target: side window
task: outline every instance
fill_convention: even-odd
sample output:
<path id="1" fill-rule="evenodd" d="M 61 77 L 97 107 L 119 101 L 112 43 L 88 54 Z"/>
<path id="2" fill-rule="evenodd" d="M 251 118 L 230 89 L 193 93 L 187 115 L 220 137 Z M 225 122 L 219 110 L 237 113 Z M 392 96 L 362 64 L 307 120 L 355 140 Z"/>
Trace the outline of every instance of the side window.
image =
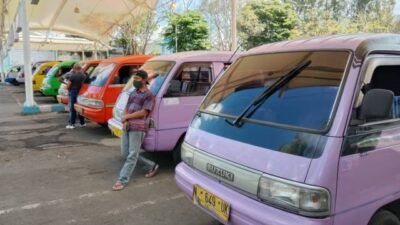
<path id="1" fill-rule="evenodd" d="M 41 74 L 46 75 L 48 72 L 52 67 L 53 66 L 49 66 L 43 69 Z"/>
<path id="2" fill-rule="evenodd" d="M 58 77 L 62 76 L 67 73 L 72 69 L 68 67 L 64 67 L 64 68 L 59 69 L 57 73 L 56 77 Z"/>
<path id="3" fill-rule="evenodd" d="M 400 122 L 400 84 L 400 65 L 382 65 L 376 67 L 373 71 L 371 76 L 366 76 L 361 89 L 358 94 L 358 98 L 353 108 L 351 120 L 346 136 L 342 155 L 348 155 L 370 151 L 376 149 L 378 144 L 383 141 L 382 130 L 391 129 L 399 126 Z M 384 142 L 389 145 L 394 144 L 399 144 L 400 142 L 393 139 Z"/>
<path id="4" fill-rule="evenodd" d="M 93 65 L 92 65 L 87 68 L 85 72 L 85 75 L 90 76 L 94 70 L 97 66 L 97 64 Z"/>
<path id="5" fill-rule="evenodd" d="M 112 84 L 117 85 L 123 85 L 127 83 L 135 70 L 136 70 L 141 66 L 137 65 L 125 65 L 127 66 L 122 66 L 119 70 L 117 75 L 115 76 L 113 81 Z"/>
<path id="6" fill-rule="evenodd" d="M 206 94 L 210 88 L 212 80 L 212 70 L 211 63 L 189 63 L 191 64 L 186 64 L 182 66 L 178 72 L 171 81 L 166 95 L 171 97 L 194 96 L 202 96 Z"/>

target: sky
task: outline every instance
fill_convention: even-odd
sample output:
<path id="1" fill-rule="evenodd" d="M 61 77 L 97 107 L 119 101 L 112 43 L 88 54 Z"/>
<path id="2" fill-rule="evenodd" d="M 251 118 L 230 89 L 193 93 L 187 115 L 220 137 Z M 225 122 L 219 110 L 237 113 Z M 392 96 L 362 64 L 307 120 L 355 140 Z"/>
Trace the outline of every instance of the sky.
<path id="1" fill-rule="evenodd" d="M 400 15 L 400 0 L 396 0 L 396 5 L 394 11 L 395 15 Z"/>

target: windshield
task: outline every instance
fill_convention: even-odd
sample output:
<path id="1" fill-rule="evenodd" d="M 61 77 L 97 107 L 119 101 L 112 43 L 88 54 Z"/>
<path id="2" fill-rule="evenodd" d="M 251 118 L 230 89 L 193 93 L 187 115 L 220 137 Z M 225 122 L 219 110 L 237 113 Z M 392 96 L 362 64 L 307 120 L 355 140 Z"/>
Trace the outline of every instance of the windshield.
<path id="1" fill-rule="evenodd" d="M 90 80 L 92 80 L 93 81 L 89 83 L 92 85 L 97 86 L 104 86 L 104 85 L 107 81 L 110 75 L 114 69 L 116 65 L 115 63 L 103 62 L 105 63 L 100 63 L 92 73 L 90 76 Z"/>
<path id="2" fill-rule="evenodd" d="M 144 64 L 140 69 L 144 70 L 148 73 L 149 79 L 149 83 L 148 87 L 156 96 L 167 76 L 172 68 L 174 64 L 174 62 L 164 61 L 152 61 Z M 130 90 L 133 86 L 133 77 L 131 77 L 131 78 L 127 83 L 124 88 L 124 91 Z"/>
<path id="3" fill-rule="evenodd" d="M 47 74 L 47 77 L 55 77 L 59 69 L 59 67 L 57 66 L 55 66 L 51 68 Z"/>
<path id="4" fill-rule="evenodd" d="M 215 114 L 226 117 L 236 117 L 258 96 L 266 89 L 299 63 L 310 60 L 311 64 L 285 85 L 277 91 L 265 101 L 249 116 L 248 120 L 257 123 L 269 123 L 278 124 L 317 130 L 322 130 L 326 128 L 330 120 L 334 105 L 350 54 L 349 52 L 343 51 L 321 51 L 317 52 L 301 52 L 281 53 L 247 56 L 242 58 L 225 73 L 218 81 L 204 100 L 200 108 L 201 111 Z"/>

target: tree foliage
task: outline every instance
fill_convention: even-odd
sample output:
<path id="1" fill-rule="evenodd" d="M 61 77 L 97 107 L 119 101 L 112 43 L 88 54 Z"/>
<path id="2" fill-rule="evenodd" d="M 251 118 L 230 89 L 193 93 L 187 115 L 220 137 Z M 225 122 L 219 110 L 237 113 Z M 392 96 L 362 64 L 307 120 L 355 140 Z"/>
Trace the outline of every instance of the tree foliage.
<path id="1" fill-rule="evenodd" d="M 120 26 L 119 27 L 116 37 L 114 39 L 114 44 L 116 47 L 120 47 L 124 49 L 124 55 L 135 54 L 145 54 L 148 43 L 151 37 L 155 31 L 158 27 L 158 23 L 154 13 L 150 11 L 144 14 L 136 16 L 132 18 L 128 21 Z"/>
<path id="2" fill-rule="evenodd" d="M 172 49 L 179 51 L 202 50 L 208 49 L 210 47 L 208 37 L 209 39 L 209 30 L 208 25 L 203 16 L 200 12 L 192 11 L 187 11 L 181 15 L 175 14 L 171 14 L 168 19 L 168 24 L 164 32 L 164 36 L 167 48 Z M 175 48 L 176 43 L 175 41 L 177 37 L 178 49 Z"/>
<path id="3" fill-rule="evenodd" d="M 311 7 L 298 3 L 296 10 L 298 13 L 303 12 L 299 16 L 298 23 L 295 29 L 292 30 L 291 38 L 333 34 L 359 33 L 368 32 L 366 33 L 398 32 L 400 28 L 399 20 L 394 16 L 393 11 L 395 3 L 394 0 L 349 0 L 345 1 L 345 6 L 337 8 L 334 7 L 334 0 L 330 1 L 325 1 L 325 7 Z M 317 0 L 309 0 L 309 5 L 321 4 L 321 2 Z M 300 2 L 304 3 L 304 0 L 293 0 L 296 2 Z"/>
<path id="4" fill-rule="evenodd" d="M 290 38 L 292 29 L 296 26 L 296 13 L 290 4 L 275 0 L 251 0 L 242 7 L 238 20 L 239 35 L 241 39 L 242 45 L 245 48 L 249 48 L 263 44 L 284 40 Z"/>
<path id="5" fill-rule="evenodd" d="M 205 18 L 208 22 L 210 30 L 210 35 L 211 33 L 210 40 L 211 48 L 221 50 L 230 50 L 231 48 L 231 7 L 230 0 L 202 0 L 199 10 L 204 14 Z"/>

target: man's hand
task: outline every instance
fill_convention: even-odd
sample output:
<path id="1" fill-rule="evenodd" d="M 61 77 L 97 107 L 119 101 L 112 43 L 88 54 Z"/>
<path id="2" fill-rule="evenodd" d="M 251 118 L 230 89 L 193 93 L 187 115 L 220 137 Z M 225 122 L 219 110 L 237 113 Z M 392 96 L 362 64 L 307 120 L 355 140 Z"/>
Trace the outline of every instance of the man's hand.
<path id="1" fill-rule="evenodd" d="M 124 123 L 123 121 L 123 129 L 124 131 L 128 131 L 129 125 L 129 123 L 125 121 Z"/>
<path id="2" fill-rule="evenodd" d="M 125 114 L 124 116 L 122 116 L 121 120 L 123 123 L 127 122 L 127 118 Z"/>

